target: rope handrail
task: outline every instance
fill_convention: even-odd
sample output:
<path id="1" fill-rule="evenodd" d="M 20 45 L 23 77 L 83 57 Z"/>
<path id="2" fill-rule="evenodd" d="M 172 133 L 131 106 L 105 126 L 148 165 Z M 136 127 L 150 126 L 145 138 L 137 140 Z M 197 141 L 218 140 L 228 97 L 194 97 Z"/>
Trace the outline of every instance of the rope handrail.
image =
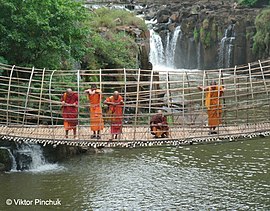
<path id="1" fill-rule="evenodd" d="M 265 60 L 231 68 L 212 70 L 173 70 L 169 72 L 165 70 L 115 69 L 83 70 L 55 70 L 19 67 L 14 65 L 0 64 L 0 116 L 0 134 L 5 135 L 1 131 L 13 129 L 15 124 L 22 128 L 20 133 L 12 135 L 41 139 L 48 137 L 52 140 L 64 140 L 63 118 L 61 114 L 61 105 L 60 98 L 67 88 L 72 88 L 79 96 L 78 111 L 79 109 L 78 140 L 93 141 L 90 137 L 89 100 L 83 93 L 85 89 L 89 89 L 92 84 L 98 85 L 102 92 L 101 106 L 103 110 L 103 116 L 106 127 L 101 131 L 102 141 L 110 138 L 110 117 L 106 112 L 106 107 L 102 102 L 108 97 L 112 95 L 114 91 L 118 91 L 124 98 L 123 121 L 123 129 L 120 141 L 126 141 L 155 140 L 150 132 L 149 121 L 156 112 L 161 109 L 169 119 L 170 134 L 167 140 L 176 140 L 206 137 L 211 137 L 208 133 L 207 110 L 204 104 L 207 91 L 198 91 L 197 85 L 207 86 L 212 81 L 216 81 L 218 85 L 225 86 L 225 95 L 218 98 L 222 107 L 222 117 L 223 123 L 217 127 L 218 133 L 216 137 L 232 136 L 234 134 L 248 134 L 256 132 L 260 128 L 258 124 L 263 125 L 262 130 L 269 131 L 270 113 L 269 99 L 270 83 L 270 60 Z"/>

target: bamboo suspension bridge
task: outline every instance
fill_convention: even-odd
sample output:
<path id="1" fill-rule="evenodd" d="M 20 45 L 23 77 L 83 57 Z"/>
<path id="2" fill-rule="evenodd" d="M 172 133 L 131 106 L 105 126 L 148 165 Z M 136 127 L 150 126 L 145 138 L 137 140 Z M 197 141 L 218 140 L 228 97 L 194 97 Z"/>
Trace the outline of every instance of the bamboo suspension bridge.
<path id="1" fill-rule="evenodd" d="M 73 146 L 98 147 L 128 147 L 161 145 L 174 146 L 190 144 L 213 142 L 270 135 L 270 60 L 256 62 L 243 66 L 236 66 L 232 68 L 213 70 L 174 70 L 170 71 L 160 70 L 119 69 L 81 70 L 52 70 L 20 67 L 0 64 L 0 140 L 8 140 L 18 142 L 40 143 L 44 145 L 51 144 L 55 146 L 62 144 Z M 124 97 L 123 114 L 123 128 L 121 136 L 116 140 L 110 142 L 110 118 L 106 112 L 106 106 L 102 104 L 105 127 L 101 132 L 101 140 L 91 139 L 89 112 L 89 101 L 83 91 L 95 83 L 103 93 L 102 102 L 116 90 Z M 206 109 L 204 105 L 205 91 L 198 91 L 198 85 L 207 86 L 213 80 L 225 87 L 224 95 L 220 99 L 223 108 L 222 123 L 217 129 L 217 134 L 209 134 Z M 79 94 L 78 111 L 79 112 L 77 129 L 78 133 L 76 139 L 66 138 L 61 113 L 61 105 L 60 98 L 67 88 L 71 88 Z M 151 117 L 160 109 L 164 111 L 169 123 L 169 138 L 153 138 L 150 132 L 149 122 Z"/>

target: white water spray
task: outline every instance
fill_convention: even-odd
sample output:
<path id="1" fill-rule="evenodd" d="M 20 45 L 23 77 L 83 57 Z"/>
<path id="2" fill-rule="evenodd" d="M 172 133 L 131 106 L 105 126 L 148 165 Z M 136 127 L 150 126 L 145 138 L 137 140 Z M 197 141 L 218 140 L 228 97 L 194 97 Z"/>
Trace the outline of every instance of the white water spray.
<path id="1" fill-rule="evenodd" d="M 170 34 L 172 33 L 168 32 L 166 40 L 166 44 L 165 48 L 161 38 L 159 34 L 155 32 L 152 28 L 150 31 L 150 61 L 153 65 L 154 69 L 158 67 L 162 67 L 164 70 L 164 67 L 170 69 L 174 69 L 175 67 L 174 63 L 175 59 L 175 54 L 176 50 L 177 42 L 182 33 L 181 32 L 181 27 L 179 26 L 175 28 L 175 30 L 172 35 Z"/>
<path id="2" fill-rule="evenodd" d="M 234 25 L 230 25 L 225 31 L 224 37 L 222 39 L 220 43 L 219 51 L 219 55 L 218 66 L 221 68 L 226 68 L 231 66 L 233 53 L 233 49 L 235 37 L 234 29 Z"/>

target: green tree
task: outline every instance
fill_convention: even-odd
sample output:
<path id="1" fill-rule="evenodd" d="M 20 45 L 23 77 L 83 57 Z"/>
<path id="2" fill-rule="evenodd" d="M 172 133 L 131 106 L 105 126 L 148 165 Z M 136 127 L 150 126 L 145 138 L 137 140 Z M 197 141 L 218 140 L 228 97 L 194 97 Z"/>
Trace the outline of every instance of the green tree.
<path id="1" fill-rule="evenodd" d="M 259 55 L 259 57 L 266 57 L 270 56 L 270 9 L 265 9 L 267 10 L 264 10 L 257 16 L 255 21 L 256 31 L 254 38 L 253 50 L 255 54 Z"/>
<path id="2" fill-rule="evenodd" d="M 262 7 L 266 5 L 269 5 L 270 1 L 268 0 L 238 0 L 238 1 L 241 5 L 245 5 L 251 7 Z"/>
<path id="3" fill-rule="evenodd" d="M 51 68 L 70 68 L 74 61 L 78 61 L 84 56 L 87 49 L 86 44 L 88 40 L 89 30 L 84 23 L 88 18 L 89 13 L 88 12 L 81 2 L 70 0 L 48 0 L 44 1 L 28 0 L 0 0 L 0 54 L 11 64 L 26 66 L 31 66 Z"/>
<path id="4" fill-rule="evenodd" d="M 143 20 L 137 17 L 133 14 L 127 11 L 119 10 L 114 10 L 103 8 L 94 11 L 91 16 L 89 23 L 89 27 L 94 30 L 91 33 L 91 39 L 88 46 L 89 48 L 88 54 L 86 54 L 83 67 L 91 69 L 108 68 L 137 68 L 137 56 L 139 52 L 138 46 L 135 41 L 136 36 L 133 30 L 129 30 L 130 28 L 134 29 L 138 29 L 142 31 L 142 32 L 148 30 Z"/>

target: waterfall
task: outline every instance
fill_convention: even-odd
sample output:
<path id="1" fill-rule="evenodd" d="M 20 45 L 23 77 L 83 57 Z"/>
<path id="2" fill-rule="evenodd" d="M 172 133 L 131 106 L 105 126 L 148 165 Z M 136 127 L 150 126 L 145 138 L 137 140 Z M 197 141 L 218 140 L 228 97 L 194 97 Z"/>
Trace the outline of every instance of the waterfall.
<path id="1" fill-rule="evenodd" d="M 158 33 L 156 33 L 152 28 L 150 31 L 150 62 L 151 62 L 153 66 L 160 66 L 164 65 L 165 60 L 164 57 L 164 50 L 162 40 Z"/>
<path id="2" fill-rule="evenodd" d="M 219 53 L 218 66 L 221 68 L 226 68 L 231 66 L 232 65 L 233 57 L 233 51 L 235 36 L 234 28 L 234 24 L 230 25 L 229 26 L 225 31 L 224 36 L 221 40 L 219 48 Z"/>
<path id="3" fill-rule="evenodd" d="M 166 46 L 162 43 L 162 39 L 158 33 L 156 33 L 152 28 L 150 31 L 150 61 L 153 65 L 153 67 L 161 66 L 166 67 L 173 68 L 175 67 L 174 63 L 176 46 L 177 46 L 177 41 L 179 37 L 180 35 L 181 37 L 181 27 L 180 26 L 176 27 L 172 35 L 169 31 L 167 34 L 166 42 Z M 165 46 L 165 50 L 164 47 L 164 45 Z"/>
<path id="4" fill-rule="evenodd" d="M 58 169 L 60 167 L 56 164 L 51 164 L 47 162 L 43 154 L 43 152 L 41 146 L 36 144 L 21 144 L 16 152 L 17 156 L 17 161 L 19 169 L 20 170 L 27 170 L 33 172 L 40 172 L 45 171 Z"/>
<path id="5" fill-rule="evenodd" d="M 168 33 L 167 44 L 165 53 L 166 63 L 167 66 L 173 68 L 175 68 L 174 62 L 175 56 L 176 47 L 178 38 L 179 38 L 180 35 L 180 39 L 182 34 L 181 31 L 181 27 L 180 26 L 176 27 L 172 36 L 171 38 L 170 33 Z"/>

